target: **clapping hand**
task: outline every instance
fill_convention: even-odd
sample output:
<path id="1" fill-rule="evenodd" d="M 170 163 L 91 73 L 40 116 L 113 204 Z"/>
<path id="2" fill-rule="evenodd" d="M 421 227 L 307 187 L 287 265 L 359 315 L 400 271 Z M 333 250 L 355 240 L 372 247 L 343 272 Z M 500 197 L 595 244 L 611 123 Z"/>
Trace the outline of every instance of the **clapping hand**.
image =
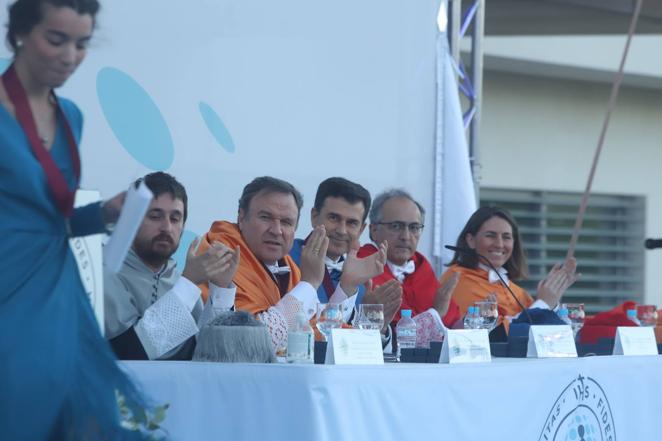
<path id="1" fill-rule="evenodd" d="M 377 252 L 369 256 L 362 258 L 357 257 L 359 246 L 358 239 L 352 243 L 343 266 L 342 273 L 340 280 L 340 285 L 344 292 L 351 296 L 356 292 L 359 286 L 364 284 L 374 277 L 383 273 L 386 260 L 388 245 L 385 240 L 381 243 Z"/>
<path id="2" fill-rule="evenodd" d="M 213 242 L 209 248 L 203 253 L 196 256 L 195 252 L 199 243 L 200 239 L 196 238 L 191 244 L 188 249 L 185 267 L 182 275 L 195 284 L 198 284 L 210 281 L 221 287 L 228 287 L 230 284 L 238 266 L 239 260 L 239 251 L 238 247 L 234 250 L 219 242 Z"/>
<path id="3" fill-rule="evenodd" d="M 397 312 L 401 307 L 403 293 L 401 284 L 395 280 L 389 280 L 389 281 L 379 286 L 373 290 L 371 281 L 366 282 L 366 292 L 361 303 L 368 304 L 384 304 L 384 327 L 381 332 L 384 333 Z"/>
<path id="4" fill-rule="evenodd" d="M 569 286 L 570 286 L 582 275 L 576 271 L 577 267 L 577 263 L 575 257 L 567 258 L 563 265 L 555 264 L 546 277 L 538 283 L 538 299 L 545 301 L 550 308 L 555 308 L 560 302 L 561 298 Z"/>
<path id="5" fill-rule="evenodd" d="M 223 253 L 222 258 L 221 256 L 222 266 L 208 279 L 217 286 L 223 288 L 229 288 L 231 285 L 235 274 L 238 268 L 240 260 L 240 247 L 236 246 L 234 250 L 222 244 L 215 242 L 215 245 L 220 245 L 224 250 L 219 248 L 219 252 Z"/>
<path id="6" fill-rule="evenodd" d="M 460 273 L 453 273 L 450 278 L 437 289 L 435 295 L 432 306 L 437 312 L 442 319 L 448 311 L 449 306 L 452 295 L 460 279 Z"/>
<path id="7" fill-rule="evenodd" d="M 325 266 L 324 261 L 327 251 L 329 240 L 326 234 L 325 226 L 321 225 L 314 229 L 306 243 L 302 248 L 300 263 L 301 275 L 301 280 L 309 283 L 317 290 L 323 281 L 325 271 Z"/>

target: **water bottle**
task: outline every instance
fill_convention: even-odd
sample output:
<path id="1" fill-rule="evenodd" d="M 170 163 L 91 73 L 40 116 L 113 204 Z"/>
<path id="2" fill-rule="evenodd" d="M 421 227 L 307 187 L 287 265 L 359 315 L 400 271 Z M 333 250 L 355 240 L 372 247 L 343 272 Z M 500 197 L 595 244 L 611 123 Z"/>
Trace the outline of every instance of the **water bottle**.
<path id="1" fill-rule="evenodd" d="M 637 313 L 636 309 L 628 309 L 626 313 L 629 320 L 633 322 L 638 326 L 641 326 L 641 322 L 640 321 L 637 317 Z"/>
<path id="2" fill-rule="evenodd" d="M 296 317 L 296 323 L 292 328 L 288 329 L 287 346 L 287 356 L 286 358 L 288 363 L 297 363 L 312 364 L 314 361 L 314 334 L 308 320 L 303 311 L 300 311 Z"/>
<path id="3" fill-rule="evenodd" d="M 416 344 L 416 322 L 411 318 L 412 312 L 411 310 L 401 310 L 401 318 L 396 326 L 397 346 L 397 359 L 400 360 L 401 349 L 415 348 Z"/>
<path id="4" fill-rule="evenodd" d="M 464 329 L 481 329 L 482 319 L 479 314 L 479 308 L 476 306 L 470 306 L 468 309 L 463 322 Z"/>
<path id="5" fill-rule="evenodd" d="M 567 308 L 563 308 L 559 309 L 558 314 L 559 318 L 565 323 L 571 326 L 572 326 L 572 322 L 569 317 L 569 312 Z"/>
<path id="6" fill-rule="evenodd" d="M 474 306 L 469 306 L 466 314 L 463 321 L 463 325 L 464 329 L 473 329 L 474 323 L 473 319 L 474 311 Z"/>

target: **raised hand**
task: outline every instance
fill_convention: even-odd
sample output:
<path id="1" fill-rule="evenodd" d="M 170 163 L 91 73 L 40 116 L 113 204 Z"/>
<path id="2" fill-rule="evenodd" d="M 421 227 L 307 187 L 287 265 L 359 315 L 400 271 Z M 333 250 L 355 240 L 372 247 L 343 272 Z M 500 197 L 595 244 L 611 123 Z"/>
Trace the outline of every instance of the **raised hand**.
<path id="1" fill-rule="evenodd" d="M 189 247 L 184 270 L 182 275 L 195 284 L 211 281 L 212 278 L 217 278 L 228 266 L 234 257 L 234 251 L 223 244 L 215 242 L 203 253 L 196 256 L 195 252 L 199 243 L 200 239 L 196 238 Z"/>
<path id="2" fill-rule="evenodd" d="M 390 280 L 373 290 L 371 281 L 366 282 L 366 292 L 361 303 L 368 304 L 384 304 L 384 327 L 382 330 L 382 334 L 389 325 L 400 308 L 402 301 L 403 292 L 401 285 L 395 280 Z"/>
<path id="3" fill-rule="evenodd" d="M 112 224 L 116 222 L 122 209 L 125 199 L 126 195 L 126 191 L 124 191 L 103 202 L 101 206 L 102 218 L 105 224 Z"/>
<path id="4" fill-rule="evenodd" d="M 326 235 L 326 231 L 324 225 L 319 225 L 312 232 L 306 243 L 302 248 L 300 263 L 301 276 L 301 280 L 309 283 L 317 290 L 324 278 L 325 270 L 324 257 L 326 256 L 329 240 Z"/>
<path id="5" fill-rule="evenodd" d="M 209 280 L 217 286 L 224 288 L 229 288 L 231 285 L 235 274 L 238 268 L 240 260 L 240 247 L 238 246 L 233 250 L 222 244 L 226 249 L 227 247 L 228 252 L 224 254 L 221 259 L 221 263 L 210 275 Z"/>
<path id="6" fill-rule="evenodd" d="M 442 319 L 448 311 L 448 309 L 452 295 L 459 281 L 460 277 L 460 273 L 453 273 L 449 279 L 439 287 L 436 291 L 435 296 L 432 307 L 436 310 Z"/>
<path id="7" fill-rule="evenodd" d="M 358 240 L 355 240 L 352 244 L 345 260 L 340 281 L 340 285 L 344 292 L 351 296 L 357 291 L 359 285 L 363 285 L 370 279 L 383 273 L 386 260 L 388 245 L 386 241 L 381 243 L 377 252 L 369 256 L 362 258 L 357 257 L 359 246 Z"/>
<path id="8" fill-rule="evenodd" d="M 572 257 L 565 261 L 563 265 L 556 263 L 545 278 L 538 283 L 537 298 L 544 301 L 551 308 L 555 308 L 559 303 L 565 291 L 582 275 L 576 272 L 577 266 L 576 258 Z"/>

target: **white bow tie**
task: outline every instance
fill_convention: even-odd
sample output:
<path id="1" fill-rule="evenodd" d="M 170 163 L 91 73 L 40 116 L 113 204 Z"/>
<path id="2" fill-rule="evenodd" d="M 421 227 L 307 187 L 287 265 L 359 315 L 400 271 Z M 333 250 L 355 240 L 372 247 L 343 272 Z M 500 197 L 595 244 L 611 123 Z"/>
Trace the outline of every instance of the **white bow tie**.
<path id="1" fill-rule="evenodd" d="M 413 273 L 415 270 L 415 265 L 413 260 L 409 260 L 403 265 L 396 265 L 387 260 L 387 264 L 392 273 L 397 280 L 401 283 L 406 275 Z"/>
<path id="2" fill-rule="evenodd" d="M 278 266 L 278 264 L 274 264 L 276 265 L 266 265 L 269 270 L 272 274 L 276 276 L 284 274 L 290 273 L 291 271 L 289 266 Z"/>
<path id="3" fill-rule="evenodd" d="M 342 256 L 337 260 L 339 261 L 335 261 L 330 258 L 326 256 L 325 257 L 324 259 L 327 270 L 330 272 L 333 270 L 335 270 L 339 272 L 342 272 L 343 267 L 344 263 L 344 257 Z"/>
<path id="4" fill-rule="evenodd" d="M 496 272 L 492 269 L 482 264 L 479 264 L 480 267 L 488 272 L 488 279 L 489 283 L 500 283 L 499 277 Z M 501 276 L 507 285 L 509 285 L 509 279 L 507 275 L 507 270 L 504 267 L 498 268 L 498 272 Z"/>

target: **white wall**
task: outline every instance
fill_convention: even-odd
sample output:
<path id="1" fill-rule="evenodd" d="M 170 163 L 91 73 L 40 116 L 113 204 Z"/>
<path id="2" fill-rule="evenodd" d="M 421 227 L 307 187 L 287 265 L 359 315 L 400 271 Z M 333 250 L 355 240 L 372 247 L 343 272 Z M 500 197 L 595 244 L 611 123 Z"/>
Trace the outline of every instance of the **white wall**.
<path id="1" fill-rule="evenodd" d="M 206 232 L 214 219 L 236 219 L 237 202 L 243 187 L 255 177 L 267 174 L 289 180 L 303 192 L 305 200 L 298 236 L 305 236 L 310 231 L 309 214 L 318 183 L 327 177 L 340 175 L 364 184 L 373 194 L 393 185 L 407 188 L 429 208 L 432 202 L 436 92 L 436 22 L 439 0 L 387 1 L 382 0 L 318 2 L 303 0 L 266 1 L 258 0 L 193 0 L 167 3 L 159 0 L 105 0 L 88 57 L 60 93 L 75 100 L 86 115 L 82 149 L 84 187 L 100 189 L 106 197 L 124 189 L 132 180 L 159 167 L 177 176 L 190 193 L 186 238 Z M 221 118 L 234 143 L 234 150 L 218 143 L 207 128 L 199 112 L 199 102 L 206 102 Z M 108 80 L 103 73 L 116 72 L 115 79 L 130 77 L 134 83 Z M 132 147 L 117 136 L 118 130 L 138 143 Z M 420 247 L 428 252 L 431 232 L 426 232 Z M 138 158 L 165 158 L 161 167 Z M 6 23 L 6 8 L 0 8 L 0 23 Z M 110 116 L 104 106 L 122 109 Z M 1 48 L 0 58 L 9 58 L 9 52 Z"/>
<path id="2" fill-rule="evenodd" d="M 603 120 L 610 91 L 609 85 L 499 73 L 487 71 L 485 75 L 481 140 L 482 186 L 583 192 Z M 662 237 L 662 92 L 648 89 L 623 88 L 608 133 L 593 187 L 593 192 L 639 195 L 645 196 L 647 205 L 646 237 Z M 662 250 L 646 251 L 646 265 L 645 300 L 662 306 Z"/>

